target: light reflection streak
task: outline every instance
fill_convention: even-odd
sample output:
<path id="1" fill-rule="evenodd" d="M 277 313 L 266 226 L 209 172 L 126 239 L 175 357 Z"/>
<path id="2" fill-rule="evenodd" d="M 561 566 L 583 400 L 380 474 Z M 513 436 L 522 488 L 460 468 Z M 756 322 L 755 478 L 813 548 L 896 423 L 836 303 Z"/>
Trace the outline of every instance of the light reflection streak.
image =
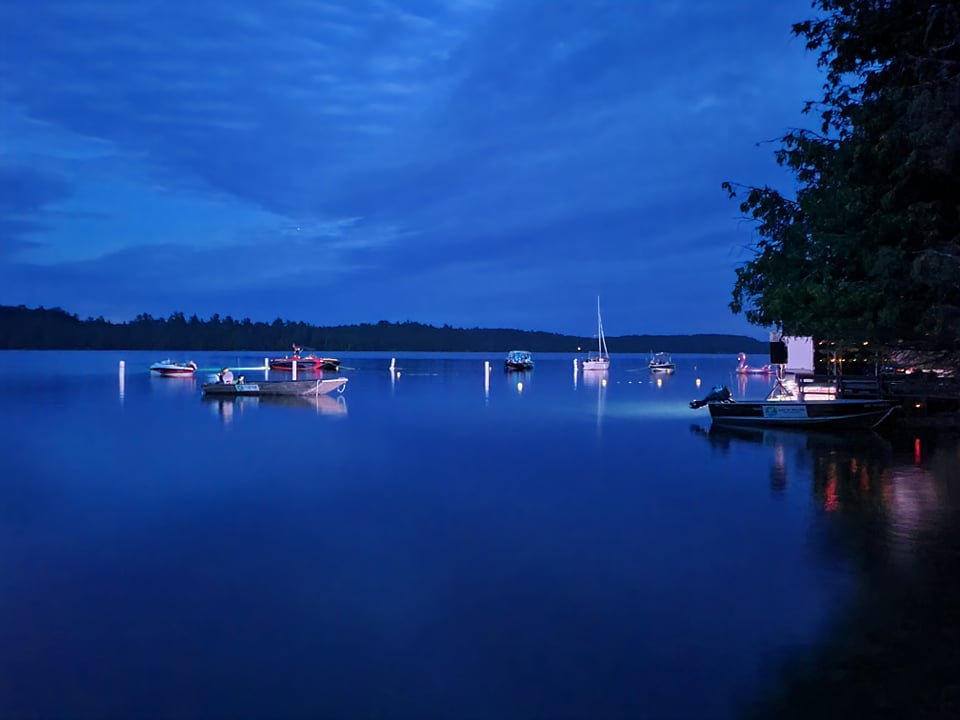
<path id="1" fill-rule="evenodd" d="M 888 519 L 886 531 L 889 547 L 898 561 L 904 564 L 911 564 L 915 559 L 915 551 L 921 544 L 923 535 L 939 528 L 943 522 L 949 503 L 943 487 L 936 477 L 926 468 L 912 466 L 892 468 L 885 471 L 881 477 L 882 491 L 882 500 Z"/>
<path id="2" fill-rule="evenodd" d="M 608 371 L 605 370 L 601 371 L 592 371 L 584 374 L 584 387 L 596 387 L 597 393 L 597 431 L 600 432 L 602 423 L 602 418 L 605 413 L 605 398 L 609 375 Z"/>

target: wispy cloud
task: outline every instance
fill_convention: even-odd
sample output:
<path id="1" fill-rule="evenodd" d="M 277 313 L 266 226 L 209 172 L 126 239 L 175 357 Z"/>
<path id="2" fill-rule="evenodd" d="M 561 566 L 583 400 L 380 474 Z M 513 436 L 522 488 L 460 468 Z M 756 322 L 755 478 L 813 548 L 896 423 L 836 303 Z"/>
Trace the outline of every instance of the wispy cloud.
<path id="1" fill-rule="evenodd" d="M 40 175 L 26 182 L 5 227 L 28 276 L 55 272 L 58 257 L 68 277 L 99 276 L 112 263 L 137 275 L 134 258 L 151 263 L 147 286 L 174 270 L 163 252 L 197 253 L 166 286 L 206 297 L 222 281 L 191 274 L 209 252 L 230 253 L 222 272 L 238 257 L 265 253 L 255 283 L 282 283 L 287 294 L 305 272 L 361 307 L 383 287 L 411 304 L 427 281 L 461 299 L 464 318 L 492 290 L 483 277 L 512 275 L 518 255 L 527 263 L 522 280 L 541 289 L 545 306 L 556 305 L 581 271 L 602 276 L 610 294 L 627 303 L 636 287 L 622 270 L 625 261 L 676 273 L 670 259 L 678 253 L 690 264 L 715 262 L 717 238 L 736 235 L 735 212 L 718 188 L 721 180 L 765 173 L 770 154 L 753 146 L 794 120 L 816 75 L 802 70 L 803 48 L 789 36 L 789 26 L 810 9 L 803 0 L 772 4 L 756 0 L 637 3 L 619 2 L 545 3 L 538 0 L 350 0 L 161 4 L 146 0 L 39 3 L 11 0 L 0 6 L 0 109 L 12 109 L 6 165 L 36 160 Z M 270 248 L 303 241 L 302 272 Z M 586 247 L 601 250 L 610 260 L 583 263 Z M 114 288 L 138 296 L 135 282 Z M 789 94 L 776 92 L 790 78 Z"/>

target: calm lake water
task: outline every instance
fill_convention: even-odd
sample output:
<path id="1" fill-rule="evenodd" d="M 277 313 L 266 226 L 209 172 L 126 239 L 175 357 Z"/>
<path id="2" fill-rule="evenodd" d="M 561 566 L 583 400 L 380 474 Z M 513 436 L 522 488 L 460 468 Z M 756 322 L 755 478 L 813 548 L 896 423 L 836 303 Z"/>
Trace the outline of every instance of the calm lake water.
<path id="1" fill-rule="evenodd" d="M 319 401 L 202 400 L 200 380 L 151 377 L 146 367 L 168 353 L 118 352 L 0 352 L 3 385 L 0 437 L 0 718 L 15 718 L 550 718 L 735 718 L 778 683 L 784 666 L 841 632 L 865 589 L 881 582 L 909 582 L 958 517 L 960 444 L 935 437 L 711 430 L 708 412 L 687 407 L 722 382 L 738 396 L 762 397 L 770 381 L 756 377 L 738 386 L 733 356 L 677 356 L 677 373 L 658 382 L 646 372 L 644 356 L 614 355 L 610 372 L 592 379 L 574 375 L 573 356 L 539 354 L 533 372 L 506 375 L 500 354 L 401 354 L 391 375 L 389 354 L 340 354 L 347 390 Z M 208 368 L 262 365 L 263 353 L 173 353 Z"/>

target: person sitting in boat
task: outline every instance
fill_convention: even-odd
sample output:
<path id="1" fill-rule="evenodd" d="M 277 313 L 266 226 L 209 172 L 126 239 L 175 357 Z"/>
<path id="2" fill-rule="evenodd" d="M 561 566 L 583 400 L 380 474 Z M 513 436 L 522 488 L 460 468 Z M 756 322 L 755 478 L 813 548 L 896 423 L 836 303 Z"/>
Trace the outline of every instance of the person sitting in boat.
<path id="1" fill-rule="evenodd" d="M 239 385 L 244 383 L 244 377 L 242 374 L 238 376 L 235 384 Z"/>
<path id="2" fill-rule="evenodd" d="M 292 347 L 293 349 L 293 356 L 294 358 L 298 358 L 300 357 L 300 353 L 302 348 L 298 346 L 294 343 Z"/>
<path id="3" fill-rule="evenodd" d="M 224 367 L 220 374 L 220 382 L 224 384 L 234 384 L 234 377 L 232 371 L 228 367 Z"/>

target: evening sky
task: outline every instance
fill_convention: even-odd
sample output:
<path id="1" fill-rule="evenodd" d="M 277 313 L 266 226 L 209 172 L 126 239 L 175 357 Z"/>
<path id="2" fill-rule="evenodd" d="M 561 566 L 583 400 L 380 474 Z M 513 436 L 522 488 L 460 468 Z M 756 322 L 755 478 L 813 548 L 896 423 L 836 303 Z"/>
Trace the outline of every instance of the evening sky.
<path id="1" fill-rule="evenodd" d="M 596 297 L 600 295 L 607 335 L 730 332 L 766 337 L 728 309 L 735 267 L 748 259 L 754 230 L 721 188 L 723 180 L 791 189 L 791 179 L 773 160 L 774 140 L 795 126 L 816 126 L 800 109 L 818 94 L 823 77 L 790 24 L 813 16 L 808 0 L 232 0 L 123 0 L 4 0 L 0 13 L 0 304 L 59 307 L 83 316 L 127 321 L 142 312 L 301 320 L 319 325 L 408 320 L 461 327 L 503 327 L 586 335 L 595 330 Z"/>

